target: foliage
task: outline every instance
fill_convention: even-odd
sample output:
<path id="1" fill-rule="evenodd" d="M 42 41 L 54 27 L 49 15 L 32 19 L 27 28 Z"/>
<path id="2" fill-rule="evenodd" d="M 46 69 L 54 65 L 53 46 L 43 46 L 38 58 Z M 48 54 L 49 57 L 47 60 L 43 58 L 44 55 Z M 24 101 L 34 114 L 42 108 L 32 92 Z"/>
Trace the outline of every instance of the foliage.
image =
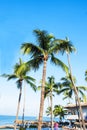
<path id="1" fill-rule="evenodd" d="M 66 76 L 61 78 L 61 82 L 58 83 L 59 87 L 60 85 L 60 89 L 59 93 L 63 93 L 65 97 L 63 99 L 71 98 L 69 99 L 71 99 L 73 95 L 74 91 L 73 85 L 70 78 L 70 75 Z M 84 93 L 86 90 L 87 92 L 87 87 L 85 86 L 76 86 L 76 88 L 79 94 L 80 94 L 83 98 L 85 94 Z M 74 76 L 73 79 L 74 83 L 76 83 L 76 80 Z"/>
<path id="2" fill-rule="evenodd" d="M 53 111 L 53 113 L 54 117 L 59 116 L 60 119 L 64 118 L 64 114 L 65 115 L 67 111 L 62 107 L 64 106 L 59 105 L 55 105 Z M 47 116 L 51 115 L 51 107 L 48 107 L 46 111 Z"/>

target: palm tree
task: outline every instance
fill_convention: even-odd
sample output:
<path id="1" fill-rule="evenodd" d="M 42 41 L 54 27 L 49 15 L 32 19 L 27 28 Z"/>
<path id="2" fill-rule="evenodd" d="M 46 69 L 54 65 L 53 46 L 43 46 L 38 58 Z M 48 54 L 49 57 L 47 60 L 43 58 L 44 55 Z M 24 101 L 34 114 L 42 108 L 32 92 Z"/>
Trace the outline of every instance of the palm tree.
<path id="1" fill-rule="evenodd" d="M 48 77 L 48 82 L 46 82 L 45 87 L 45 98 L 47 97 L 51 98 L 50 99 L 51 106 L 50 104 L 51 112 L 51 127 L 53 130 L 53 100 L 54 92 L 58 93 L 58 87 L 57 82 L 56 84 L 54 80 L 56 79 L 52 76 L 50 77 Z"/>
<path id="2" fill-rule="evenodd" d="M 72 98 L 73 96 L 74 91 L 72 82 L 71 81 L 70 76 L 68 76 L 61 78 L 61 80 L 62 82 L 58 84 L 63 87 L 61 89 L 59 92 L 61 93 L 62 92 L 67 95 L 66 96 L 64 99 L 66 99 L 66 97 Z M 83 86 L 76 86 L 76 88 L 78 92 L 78 94 L 82 96 L 83 99 L 85 95 L 84 92 L 87 91 L 87 87 Z M 79 117 L 79 113 L 78 108 L 77 99 L 76 100 L 75 98 L 77 111 L 78 115 L 78 119 Z M 73 78 L 74 84 L 76 84 L 76 80 L 74 76 Z M 76 99 L 76 96 L 75 97 Z"/>
<path id="3" fill-rule="evenodd" d="M 53 53 L 55 52 L 56 44 L 54 44 L 54 40 L 55 38 L 52 34 L 48 34 L 47 32 L 43 30 L 44 31 L 38 30 L 34 30 L 34 33 L 37 39 L 37 45 L 32 43 L 26 43 L 22 44 L 21 49 L 22 50 L 24 54 L 30 54 L 32 59 L 28 62 L 32 64 L 30 65 L 36 70 L 40 68 L 38 67 L 42 64 L 43 64 L 43 68 L 42 81 L 41 93 L 40 104 L 39 116 L 38 125 L 38 130 L 41 130 L 42 122 L 43 115 L 44 103 L 44 93 L 45 85 L 46 77 L 46 73 L 47 63 L 48 59 L 52 60 L 50 61 L 57 65 L 61 66 L 64 69 L 62 70 L 66 70 L 67 68 L 65 64 L 57 58 L 53 56 L 55 55 Z"/>
<path id="4" fill-rule="evenodd" d="M 24 81 L 30 85 L 34 91 L 36 91 L 36 87 L 34 83 L 35 81 L 35 79 L 27 75 L 27 74 L 30 70 L 29 66 L 27 66 L 27 65 L 24 61 L 23 63 L 21 59 L 19 59 L 19 63 L 16 63 L 15 67 L 14 65 L 14 70 L 13 74 L 5 74 L 1 75 L 4 76 L 6 78 L 8 79 L 6 80 L 17 79 L 16 81 L 17 85 L 17 88 L 20 89 L 18 101 L 17 111 L 16 116 L 15 125 L 14 129 L 16 129 L 16 123 L 18 119 L 19 110 L 20 108 L 20 104 L 22 93 L 22 87 L 23 81 Z"/>
<path id="5" fill-rule="evenodd" d="M 61 82 L 60 83 L 58 83 L 59 86 L 61 86 L 61 90 L 59 90 L 59 93 L 63 92 L 64 94 L 66 94 L 66 97 L 64 99 L 66 99 L 66 97 L 72 98 L 74 92 L 73 86 L 71 81 L 70 76 L 66 76 L 66 77 L 61 78 Z M 85 91 L 87 91 L 87 87 L 84 86 L 76 86 L 76 89 L 77 89 L 79 95 L 80 94 L 82 96 L 83 99 L 85 95 L 84 93 Z M 73 79 L 75 85 L 76 84 L 76 80 L 74 76 Z M 84 91 L 84 92 L 83 92 Z"/>
<path id="6" fill-rule="evenodd" d="M 63 117 L 64 119 L 64 115 L 65 115 L 67 111 L 60 105 L 55 105 L 54 108 L 53 112 L 55 117 L 58 116 L 59 116 L 59 117 L 61 121 Z"/>
<path id="7" fill-rule="evenodd" d="M 64 40 L 58 39 L 54 41 L 57 42 L 58 42 L 58 47 L 56 49 L 60 50 L 60 53 L 61 51 L 63 55 L 65 51 L 65 54 L 66 52 L 67 57 L 69 70 L 71 82 L 72 82 L 75 95 L 78 102 L 78 106 L 79 105 L 81 120 L 82 118 L 83 129 L 86 130 L 84 121 L 83 116 L 82 110 L 79 98 L 78 93 L 78 92 L 74 83 L 73 79 L 71 66 L 70 61 L 70 53 L 74 52 L 72 51 L 76 51 L 76 50 L 72 43 L 70 43 L 72 42 L 67 39 L 69 38 L 67 38 Z M 59 44 L 60 42 L 60 46 Z"/>
<path id="8" fill-rule="evenodd" d="M 55 117 L 59 116 L 60 120 L 62 120 L 62 117 L 63 119 L 65 114 L 66 116 L 67 111 L 68 110 L 66 110 L 60 105 L 55 105 L 53 111 L 54 118 Z M 48 107 L 46 111 L 47 115 L 47 116 L 51 115 L 51 107 Z"/>

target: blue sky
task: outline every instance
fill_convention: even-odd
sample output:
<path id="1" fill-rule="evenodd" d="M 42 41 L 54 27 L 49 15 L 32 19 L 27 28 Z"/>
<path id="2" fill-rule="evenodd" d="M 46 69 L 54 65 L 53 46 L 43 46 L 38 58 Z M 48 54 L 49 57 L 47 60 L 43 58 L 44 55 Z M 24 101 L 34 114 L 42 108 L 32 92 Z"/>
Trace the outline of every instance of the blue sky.
<path id="1" fill-rule="evenodd" d="M 20 48 L 22 43 L 25 42 L 35 42 L 35 38 L 33 34 L 33 30 L 36 29 L 46 30 L 50 33 L 54 33 L 55 37 L 64 39 L 67 35 L 77 49 L 77 53 L 71 55 L 71 61 L 73 73 L 76 76 L 78 85 L 85 85 L 87 84 L 84 79 L 84 75 L 86 68 L 87 70 L 86 60 L 87 48 L 86 44 L 87 40 L 87 1 L 85 0 L 32 0 L 0 0 L 0 72 L 1 74 L 6 73 L 12 73 L 12 69 L 15 63 L 18 62 L 19 57 L 23 57 L 24 61 L 26 58 L 26 56 L 22 56 L 20 52 Z M 8 114 L 15 115 L 16 111 L 17 100 L 19 92 L 16 87 L 14 81 L 7 82 L 4 78 L 0 78 L 0 105 L 0 114 Z M 39 100 L 40 92 L 34 94 L 31 89 L 27 87 L 26 90 L 26 100 L 27 98 L 26 105 L 26 115 L 38 115 L 39 105 Z M 56 68 L 55 66 L 49 66 L 47 72 L 47 76 L 54 75 L 57 82 L 64 74 L 60 68 Z M 38 72 L 31 72 L 30 74 L 36 78 L 37 78 L 37 84 L 41 78 L 42 71 L 40 67 L 40 69 Z M 58 95 L 54 100 L 54 104 L 59 103 L 63 103 L 62 99 L 62 97 L 60 101 Z M 66 64 L 66 57 L 60 56 L 60 57 Z M 45 108 L 47 107 L 47 103 L 45 103 Z M 20 116 L 22 111 L 21 109 Z"/>

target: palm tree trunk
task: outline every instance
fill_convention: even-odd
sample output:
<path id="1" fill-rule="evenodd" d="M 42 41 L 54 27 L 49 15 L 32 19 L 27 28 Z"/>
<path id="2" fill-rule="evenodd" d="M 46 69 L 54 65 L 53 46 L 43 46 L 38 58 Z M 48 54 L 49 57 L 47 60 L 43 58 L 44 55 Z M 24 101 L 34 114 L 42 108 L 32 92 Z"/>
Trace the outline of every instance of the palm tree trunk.
<path id="1" fill-rule="evenodd" d="M 47 100 L 48 98 L 48 107 L 50 107 L 50 100 L 48 95 Z"/>
<path id="2" fill-rule="evenodd" d="M 68 66 L 69 66 L 70 76 L 73 87 L 75 95 L 77 98 L 78 103 L 79 107 L 80 114 L 82 122 L 83 128 L 83 130 L 86 130 L 84 121 L 83 116 L 82 110 L 80 102 L 78 95 L 78 92 L 75 85 L 73 81 L 72 72 L 71 68 L 69 55 L 67 51 Z"/>
<path id="3" fill-rule="evenodd" d="M 24 122 L 25 110 L 25 92 L 26 94 L 25 89 L 25 84 L 24 87 L 24 99 L 23 106 L 23 110 L 22 121 L 24 127 Z"/>
<path id="4" fill-rule="evenodd" d="M 38 130 L 41 130 L 42 124 L 43 113 L 44 107 L 44 96 L 45 86 L 46 72 L 46 66 L 47 62 L 48 61 L 44 60 L 43 70 L 42 81 L 41 93 L 40 106 L 39 115 L 38 126 Z"/>
<path id="5" fill-rule="evenodd" d="M 21 85 L 20 90 L 18 102 L 17 110 L 15 123 L 14 128 L 14 130 L 16 130 L 16 125 L 18 118 L 19 111 L 20 107 L 20 104 L 22 92 L 22 87 Z"/>
<path id="6" fill-rule="evenodd" d="M 50 96 L 51 102 L 51 129 L 53 130 L 53 101 L 52 94 L 52 90 L 51 93 L 51 98 Z"/>
<path id="7" fill-rule="evenodd" d="M 77 99 L 77 97 L 75 95 L 76 106 L 78 117 L 80 125 L 81 130 L 82 130 L 82 125 L 80 119 L 78 108 Z"/>

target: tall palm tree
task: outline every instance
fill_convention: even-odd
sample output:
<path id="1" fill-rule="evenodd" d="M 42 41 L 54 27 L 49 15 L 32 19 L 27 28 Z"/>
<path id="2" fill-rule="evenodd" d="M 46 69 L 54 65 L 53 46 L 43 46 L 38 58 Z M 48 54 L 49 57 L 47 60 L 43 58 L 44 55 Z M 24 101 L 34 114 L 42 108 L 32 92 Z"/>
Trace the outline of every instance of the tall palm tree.
<path id="1" fill-rule="evenodd" d="M 16 129 L 16 123 L 18 119 L 19 110 L 20 108 L 20 104 L 22 93 L 22 87 L 23 81 L 24 81 L 30 85 L 30 88 L 31 86 L 33 90 L 36 91 L 36 87 L 34 83 L 35 81 L 35 79 L 27 75 L 27 74 L 30 70 L 29 66 L 27 66 L 27 65 L 24 61 L 23 63 L 21 59 L 19 59 L 19 63 L 16 63 L 15 67 L 14 65 L 14 70 L 13 74 L 5 74 L 1 75 L 5 77 L 6 78 L 8 79 L 6 80 L 16 79 L 17 87 L 19 89 L 20 89 L 18 101 L 18 103 L 16 115 L 15 125 L 14 129 Z"/>
<path id="2" fill-rule="evenodd" d="M 51 98 L 50 99 L 51 106 L 50 104 L 51 112 L 51 126 L 52 130 L 53 130 L 53 100 L 54 92 L 58 93 L 58 86 L 56 82 L 55 84 L 55 79 L 52 75 L 51 77 L 48 77 L 48 82 L 46 82 L 45 87 L 45 98 L 47 97 Z"/>
<path id="3" fill-rule="evenodd" d="M 61 80 L 62 82 L 58 84 L 63 87 L 61 89 L 59 92 L 61 93 L 62 92 L 67 95 L 66 96 L 64 99 L 66 99 L 66 97 L 72 98 L 74 96 L 72 95 L 76 93 L 74 93 L 73 85 L 71 81 L 70 76 L 68 76 L 61 78 Z M 78 95 L 82 96 L 83 99 L 85 95 L 84 92 L 87 91 L 87 87 L 83 86 L 76 86 L 77 92 L 78 90 Z M 75 95 L 75 98 L 76 106 L 78 115 L 79 123 L 80 121 L 79 113 L 78 109 L 78 105 L 77 100 Z M 74 84 L 76 84 L 76 80 L 74 76 L 73 78 Z"/>
<path id="4" fill-rule="evenodd" d="M 34 30 L 34 33 L 37 39 L 37 41 L 36 39 L 37 44 L 30 43 L 26 43 L 22 44 L 21 49 L 22 50 L 24 54 L 30 54 L 32 59 L 28 62 L 32 64 L 30 65 L 36 70 L 40 68 L 38 67 L 42 64 L 43 64 L 43 68 L 42 81 L 41 93 L 40 104 L 39 116 L 38 125 L 38 130 L 41 130 L 42 122 L 43 115 L 44 105 L 44 91 L 45 87 L 46 73 L 47 63 L 48 59 L 52 60 L 50 61 L 57 65 L 61 66 L 64 69 L 62 70 L 66 70 L 67 68 L 67 67 L 63 62 L 58 59 L 59 58 L 54 57 L 54 54 L 53 53 L 55 52 L 56 44 L 54 44 L 54 40 L 55 38 L 52 34 L 48 34 L 46 31 L 42 30 L 43 31 L 39 30 Z"/>
<path id="5" fill-rule="evenodd" d="M 75 95 L 78 102 L 80 112 L 81 120 L 82 118 L 83 129 L 86 130 L 84 121 L 83 116 L 82 110 L 79 98 L 78 93 L 78 92 L 74 83 L 73 79 L 71 66 L 70 61 L 70 53 L 73 53 L 71 52 L 76 51 L 75 47 L 73 45 L 70 40 L 66 37 L 66 39 L 64 40 L 58 39 L 54 42 L 58 42 L 58 47 L 55 49 L 61 50 L 59 51 L 63 53 L 62 54 L 66 53 L 67 57 L 69 70 L 71 82 L 72 82 Z M 60 42 L 60 46 L 59 44 Z"/>

